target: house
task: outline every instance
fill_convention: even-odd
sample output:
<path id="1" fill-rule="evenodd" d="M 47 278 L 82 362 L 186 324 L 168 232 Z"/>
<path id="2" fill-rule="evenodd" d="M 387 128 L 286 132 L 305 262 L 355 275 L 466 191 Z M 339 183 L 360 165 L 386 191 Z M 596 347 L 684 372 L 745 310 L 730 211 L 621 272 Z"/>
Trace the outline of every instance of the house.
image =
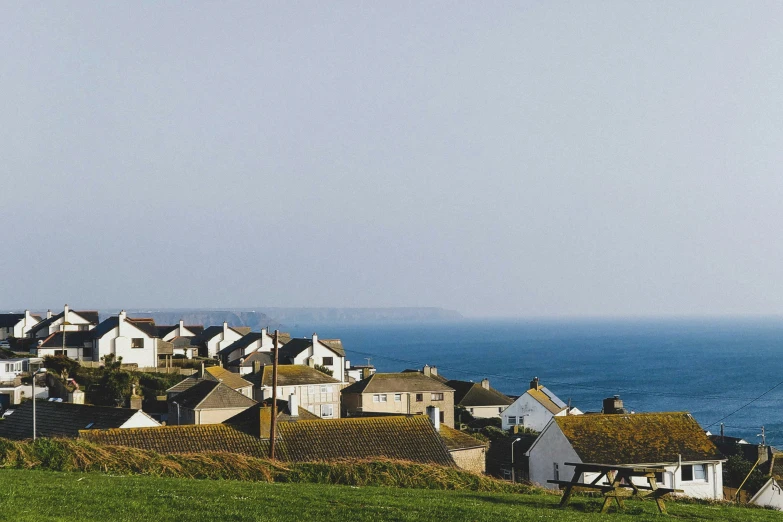
<path id="1" fill-rule="evenodd" d="M 565 463 L 589 463 L 615 465 L 641 465 L 666 469 L 658 478 L 658 483 L 664 487 L 684 490 L 684 495 L 698 498 L 723 499 L 722 463 L 726 460 L 691 415 L 684 412 L 615 414 L 570 415 L 553 417 L 527 451 L 530 481 L 551 489 L 557 489 L 547 480 L 571 480 L 574 468 Z M 579 481 L 591 483 L 598 475 L 586 473 Z"/>
<path id="2" fill-rule="evenodd" d="M 62 331 L 51 334 L 43 340 L 39 340 L 37 346 L 31 350 L 39 357 L 62 355 L 74 360 L 93 360 L 94 340 L 92 331 Z"/>
<path id="3" fill-rule="evenodd" d="M 118 358 L 122 357 L 122 364 L 136 364 L 140 367 L 158 367 L 158 334 L 153 319 L 137 319 L 129 318 L 124 310 L 116 316 L 109 317 L 93 329 L 92 334 L 94 341 L 93 360 L 100 360 L 107 355 L 113 355 Z"/>
<path id="4" fill-rule="evenodd" d="M 464 408 L 473 418 L 500 418 L 502 411 L 514 402 L 514 400 L 494 389 L 490 387 L 489 379 L 483 379 L 481 383 L 477 383 L 466 381 L 450 380 L 445 383 L 447 386 L 455 390 L 454 399 L 456 408 Z"/>
<path id="5" fill-rule="evenodd" d="M 189 424 L 215 424 L 220 423 L 254 405 L 256 401 L 231 388 L 227 385 L 217 381 L 204 379 L 190 387 L 186 390 L 175 395 L 169 401 L 168 424 L 172 425 Z"/>
<path id="6" fill-rule="evenodd" d="M 265 352 L 271 352 L 274 346 L 274 333 L 270 333 L 265 327 L 259 332 L 251 332 L 222 349 L 218 352 L 218 356 L 224 365 L 228 365 L 233 362 L 246 357 L 253 353 L 258 351 Z M 278 333 L 278 341 L 280 347 L 285 344 L 291 339 L 290 334 L 284 333 Z"/>
<path id="7" fill-rule="evenodd" d="M 445 443 L 435 430 L 428 417 L 421 415 L 321 420 L 299 420 L 295 422 L 281 422 L 276 426 L 280 436 L 277 441 L 276 458 L 284 462 L 308 462 L 341 461 L 349 459 L 390 459 L 452 467 L 456 465 Z M 247 432 L 246 423 L 233 424 L 167 426 L 151 429 L 120 430 L 116 429 L 81 431 L 80 437 L 97 444 L 127 446 L 169 454 L 183 453 L 230 452 L 261 458 L 268 457 L 269 440 Z"/>
<path id="8" fill-rule="evenodd" d="M 178 383 L 166 390 L 167 401 L 171 401 L 172 398 L 176 395 L 187 390 L 196 384 L 204 380 L 196 377 L 191 376 L 184 379 Z"/>
<path id="9" fill-rule="evenodd" d="M 540 384 L 537 376 L 530 383 L 530 388 L 510 405 L 501 413 L 502 429 L 507 430 L 515 426 L 519 426 L 540 432 L 548 423 L 552 417 L 568 415 L 582 415 L 581 411 L 576 408 L 570 408 L 552 392 Z"/>
<path id="10" fill-rule="evenodd" d="M 256 372 L 259 372 L 263 366 L 273 364 L 273 356 L 270 352 L 255 351 L 244 357 L 230 361 L 226 366 L 231 371 L 240 375 L 245 375 Z"/>
<path id="11" fill-rule="evenodd" d="M 322 372 L 308 366 L 292 364 L 288 365 L 278 365 L 278 396 L 285 399 L 291 395 L 297 396 L 299 406 L 323 419 L 340 418 L 340 391 L 346 384 Z M 273 366 L 267 364 L 259 372 L 249 375 L 248 379 L 256 385 L 255 394 L 255 400 L 262 401 L 271 398 L 272 394 Z"/>
<path id="12" fill-rule="evenodd" d="M 40 316 L 31 314 L 28 309 L 22 314 L 11 313 L 5 314 L 0 314 L 0 340 L 4 340 L 12 337 L 17 339 L 26 337 L 30 330 L 43 320 Z"/>
<path id="13" fill-rule="evenodd" d="M 269 439 L 271 431 L 271 400 L 261 402 L 228 419 L 224 423 L 260 438 Z M 277 399 L 276 416 L 278 425 L 285 422 L 297 422 L 301 420 L 320 420 L 317 416 L 298 405 L 296 396 L 290 395 L 288 400 Z"/>
<path id="14" fill-rule="evenodd" d="M 0 360 L 0 411 L 7 409 L 8 407 L 17 405 L 22 402 L 23 388 L 21 384 L 21 375 L 25 370 L 25 359 L 8 359 L 4 360 Z"/>
<path id="15" fill-rule="evenodd" d="M 342 407 L 348 416 L 369 412 L 399 414 L 424 414 L 428 405 L 439 408 L 441 423 L 454 428 L 454 390 L 437 380 L 418 372 L 404 372 L 402 373 L 376 373 L 367 378 L 349 385 L 342 390 Z"/>
<path id="16" fill-rule="evenodd" d="M 180 320 L 178 325 L 174 325 L 156 326 L 157 333 L 157 337 L 164 341 L 172 344 L 171 351 L 171 356 L 182 356 L 188 359 L 191 359 L 198 354 L 198 344 L 196 340 L 199 336 L 203 334 L 204 329 L 203 325 L 184 325 L 184 321 Z"/>
<path id="17" fill-rule="evenodd" d="M 293 338 L 279 349 L 279 359 L 282 364 L 292 364 L 307 365 L 312 367 L 322 366 L 331 371 L 334 378 L 341 382 L 346 382 L 345 375 L 345 352 L 340 339 L 319 339 L 315 332 L 311 338 Z"/>
<path id="18" fill-rule="evenodd" d="M 90 330 L 99 324 L 99 315 L 97 311 L 72 311 L 66 303 L 62 313 L 53 316 L 51 311 L 47 311 L 46 318 L 42 320 L 29 329 L 28 336 L 33 338 L 44 339 L 55 332 L 62 331 L 70 332 Z"/>
<path id="19" fill-rule="evenodd" d="M 38 437 L 57 437 L 74 438 L 79 435 L 79 430 L 93 430 L 115 428 L 121 429 L 134 428 L 149 428 L 161 425 L 141 410 L 44 401 L 36 401 L 36 433 Z M 33 420 L 33 402 L 28 400 L 18 407 L 0 423 L 0 437 L 17 440 L 32 438 Z"/>
<path id="20" fill-rule="evenodd" d="M 755 494 L 748 503 L 764 507 L 783 511 L 783 453 L 776 451 L 770 451 L 771 455 L 766 467 L 767 472 L 765 474 L 770 477 L 766 482 Z"/>
<path id="21" fill-rule="evenodd" d="M 229 371 L 224 368 L 217 366 L 205 368 L 203 378 L 206 380 L 221 382 L 236 391 L 241 393 L 247 397 L 252 398 L 253 396 L 253 383 L 246 380 L 237 374 Z"/>
<path id="22" fill-rule="evenodd" d="M 200 355 L 207 357 L 215 357 L 223 349 L 227 347 L 247 334 L 250 333 L 248 328 L 229 327 L 227 322 L 224 322 L 222 326 L 210 326 L 205 328 L 201 335 L 197 337 L 200 347 Z"/>
<path id="23" fill-rule="evenodd" d="M 364 365 L 351 365 L 349 361 L 346 361 L 346 381 L 352 383 L 363 379 L 368 377 L 376 372 L 376 368 L 370 364 Z"/>
<path id="24" fill-rule="evenodd" d="M 438 408 L 431 406 L 427 408 L 427 414 L 431 422 L 443 441 L 456 465 L 461 468 L 476 473 L 483 474 L 486 470 L 486 455 L 489 444 L 472 436 L 440 423 Z"/>

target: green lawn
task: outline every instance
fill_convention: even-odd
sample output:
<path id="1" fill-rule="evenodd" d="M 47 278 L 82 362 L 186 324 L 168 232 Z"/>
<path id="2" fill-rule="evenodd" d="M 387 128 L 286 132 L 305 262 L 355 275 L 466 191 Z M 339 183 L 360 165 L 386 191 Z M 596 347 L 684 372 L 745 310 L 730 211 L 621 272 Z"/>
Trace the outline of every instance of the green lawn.
<path id="1" fill-rule="evenodd" d="M 562 521 L 620 520 L 625 521 L 673 519 L 699 521 L 780 521 L 781 514 L 773 511 L 668 502 L 670 517 L 661 517 L 651 502 L 629 502 L 625 514 L 598 515 L 599 500 L 581 497 L 573 499 L 571 506 L 564 510 L 556 509 L 558 497 L 550 495 L 491 494 L 470 492 L 339 486 L 159 478 L 140 476 L 114 476 L 95 473 L 74 473 L 2 469 L 0 473 L 0 519 L 17 522 L 58 520 L 69 521 L 211 521 L 275 521 L 279 520 L 340 521 L 362 520 L 381 521 L 435 520 L 452 521 L 487 521 L 498 522 L 511 520 Z"/>

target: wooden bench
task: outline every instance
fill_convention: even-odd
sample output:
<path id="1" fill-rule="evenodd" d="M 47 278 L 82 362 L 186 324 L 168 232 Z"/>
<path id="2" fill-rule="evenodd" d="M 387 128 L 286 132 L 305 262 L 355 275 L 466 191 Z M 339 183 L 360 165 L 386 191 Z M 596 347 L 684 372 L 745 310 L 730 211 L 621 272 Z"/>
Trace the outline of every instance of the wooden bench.
<path id="1" fill-rule="evenodd" d="M 558 480 L 551 480 L 547 482 L 566 487 L 559 506 L 563 507 L 567 505 L 573 491 L 576 487 L 600 491 L 605 498 L 600 513 L 606 513 L 613 499 L 617 503 L 618 509 L 624 509 L 624 498 L 651 498 L 655 501 L 660 513 L 667 514 L 663 498 L 667 494 L 683 491 L 670 488 L 659 488 L 656 479 L 656 473 L 663 473 L 664 469 L 660 468 L 620 465 L 613 465 L 589 463 L 565 463 L 565 465 L 574 467 L 574 475 L 570 481 Z M 598 473 L 597 477 L 591 482 L 580 482 L 580 478 L 585 473 Z M 645 477 L 647 484 L 634 484 L 633 478 Z M 603 478 L 606 478 L 608 483 L 600 483 Z"/>

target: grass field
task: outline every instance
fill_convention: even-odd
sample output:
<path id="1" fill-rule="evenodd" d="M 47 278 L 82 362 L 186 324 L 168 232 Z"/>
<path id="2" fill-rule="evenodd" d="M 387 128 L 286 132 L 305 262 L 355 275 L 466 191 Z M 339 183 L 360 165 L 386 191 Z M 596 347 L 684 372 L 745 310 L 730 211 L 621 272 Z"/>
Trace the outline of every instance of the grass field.
<path id="1" fill-rule="evenodd" d="M 557 509 L 558 496 L 539 494 L 508 494 L 392 488 L 340 486 L 162 478 L 143 476 L 114 476 L 105 474 L 2 469 L 0 473 L 0 520 L 17 521 L 174 521 L 281 521 L 285 520 L 342 521 L 364 520 L 381 521 L 506 521 L 510 520 L 585 521 L 687 520 L 692 521 L 779 521 L 783 516 L 774 511 L 677 502 L 668 502 L 669 516 L 660 516 L 651 502 L 628 502 L 625 514 L 598 515 L 599 500 L 581 497 L 573 499 L 571 506 L 564 510 Z"/>

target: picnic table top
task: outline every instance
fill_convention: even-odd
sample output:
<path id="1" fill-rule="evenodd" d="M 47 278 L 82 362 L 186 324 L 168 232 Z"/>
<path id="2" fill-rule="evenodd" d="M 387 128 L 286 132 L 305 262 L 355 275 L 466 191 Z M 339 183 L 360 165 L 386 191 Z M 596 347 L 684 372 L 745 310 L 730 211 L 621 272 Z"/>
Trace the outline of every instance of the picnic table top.
<path id="1" fill-rule="evenodd" d="M 576 471 L 589 471 L 602 472 L 616 470 L 621 470 L 629 472 L 632 474 L 637 474 L 660 473 L 665 471 L 664 467 L 659 467 L 632 465 L 626 465 L 591 463 L 576 463 L 564 462 L 565 465 L 574 467 Z"/>

